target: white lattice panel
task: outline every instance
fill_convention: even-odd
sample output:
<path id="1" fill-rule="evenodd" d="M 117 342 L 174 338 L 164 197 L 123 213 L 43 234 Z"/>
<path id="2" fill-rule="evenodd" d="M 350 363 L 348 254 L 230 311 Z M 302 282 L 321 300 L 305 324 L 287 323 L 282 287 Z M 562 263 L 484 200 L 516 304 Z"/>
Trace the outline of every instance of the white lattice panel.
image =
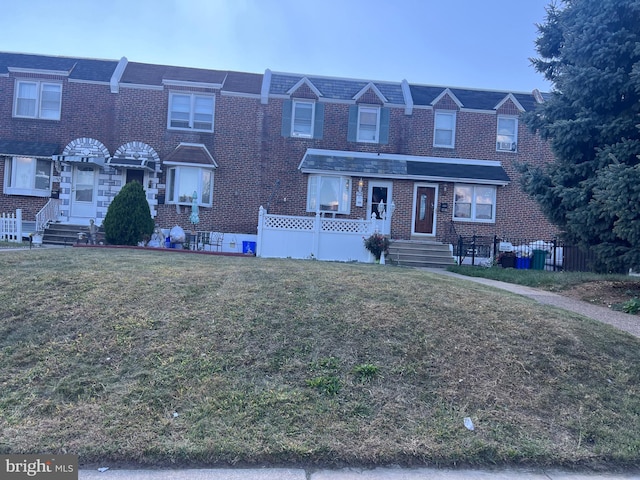
<path id="1" fill-rule="evenodd" d="M 367 223 L 363 221 L 353 220 L 325 219 L 323 219 L 321 228 L 323 232 L 355 233 L 360 234 L 366 233 L 368 228 Z"/>
<path id="2" fill-rule="evenodd" d="M 281 216 L 266 215 L 265 218 L 264 227 L 267 228 L 287 230 L 300 230 L 311 231 L 314 227 L 314 218 Z"/>

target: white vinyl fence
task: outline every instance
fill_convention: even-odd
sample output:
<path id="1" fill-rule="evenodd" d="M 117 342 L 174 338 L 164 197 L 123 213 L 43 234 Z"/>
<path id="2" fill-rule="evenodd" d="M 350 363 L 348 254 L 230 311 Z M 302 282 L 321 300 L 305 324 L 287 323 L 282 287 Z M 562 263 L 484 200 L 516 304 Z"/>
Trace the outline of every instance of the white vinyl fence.
<path id="1" fill-rule="evenodd" d="M 261 206 L 259 210 L 259 217 L 256 253 L 258 257 L 277 258 L 312 259 L 332 261 L 354 261 L 372 263 L 375 257 L 364 247 L 364 239 L 375 232 L 389 233 L 391 214 L 383 214 L 383 219 L 377 220 L 373 214 L 370 220 L 356 220 L 328 218 L 319 213 L 311 217 L 271 215 Z"/>
<path id="2" fill-rule="evenodd" d="M 15 213 L 0 213 L 0 241 L 16 242 L 19 243 L 22 241 L 22 209 L 17 209 Z"/>

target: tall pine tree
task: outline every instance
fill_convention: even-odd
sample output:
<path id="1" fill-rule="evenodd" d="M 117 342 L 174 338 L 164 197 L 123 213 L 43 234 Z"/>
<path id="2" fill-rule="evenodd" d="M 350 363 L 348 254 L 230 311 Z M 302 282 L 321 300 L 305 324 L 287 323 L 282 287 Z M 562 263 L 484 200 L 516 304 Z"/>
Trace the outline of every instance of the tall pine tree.
<path id="1" fill-rule="evenodd" d="M 524 167 L 523 188 L 537 200 L 546 216 L 563 230 L 568 241 L 592 248 L 598 258 L 598 267 L 604 271 L 620 271 L 640 264 L 640 0 L 562 0 L 548 6 L 545 23 L 538 26 L 539 36 L 536 42 L 538 58 L 532 60 L 534 67 L 553 83 L 553 89 L 546 102 L 523 118 L 528 126 L 549 141 L 556 160 L 545 168 Z"/>

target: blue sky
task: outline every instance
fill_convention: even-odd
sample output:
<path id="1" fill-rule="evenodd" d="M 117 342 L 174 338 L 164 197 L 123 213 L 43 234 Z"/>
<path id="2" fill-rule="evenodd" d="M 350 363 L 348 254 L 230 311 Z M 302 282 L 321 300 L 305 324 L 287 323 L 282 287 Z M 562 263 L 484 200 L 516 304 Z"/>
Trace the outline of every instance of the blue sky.
<path id="1" fill-rule="evenodd" d="M 32 0 L 28 2 L 3 2 L 0 24 L 2 51 L 111 59 L 126 57 L 131 61 L 261 73 L 268 68 L 273 71 L 374 80 L 399 81 L 406 78 L 410 83 L 531 92 L 535 87 L 546 92 L 552 87 L 531 67 L 529 58 L 535 56 L 536 23 L 543 23 L 548 0 L 143 0 Z"/>

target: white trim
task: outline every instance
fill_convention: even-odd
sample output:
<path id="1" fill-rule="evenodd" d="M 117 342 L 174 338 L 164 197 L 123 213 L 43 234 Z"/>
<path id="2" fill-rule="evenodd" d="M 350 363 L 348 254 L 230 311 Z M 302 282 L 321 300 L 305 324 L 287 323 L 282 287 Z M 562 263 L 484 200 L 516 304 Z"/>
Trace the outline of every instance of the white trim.
<path id="1" fill-rule="evenodd" d="M 260 96 L 261 100 L 261 104 L 268 104 L 270 86 L 271 84 L 272 73 L 270 69 L 266 69 L 264 74 L 263 79 Z"/>
<path id="2" fill-rule="evenodd" d="M 173 162 L 175 161 L 163 161 L 163 165 L 165 165 L 175 167 L 181 167 L 200 168 L 212 170 L 215 170 L 217 167 L 217 165 L 209 165 L 197 163 Z"/>
<path id="3" fill-rule="evenodd" d="M 301 173 L 326 175 L 375 178 L 381 179 L 402 180 L 427 181 L 432 182 L 445 182 L 449 183 L 453 182 L 477 185 L 505 186 L 511 182 L 499 180 L 490 180 L 473 178 L 455 177 L 427 176 L 428 175 L 377 174 L 368 172 L 356 171 L 343 171 L 312 169 L 301 169 Z"/>
<path id="4" fill-rule="evenodd" d="M 241 92 L 237 92 L 221 90 L 220 93 L 221 96 L 230 97 L 237 97 L 255 99 L 261 99 L 261 95 L 259 94 L 253 94 Z"/>
<path id="5" fill-rule="evenodd" d="M 63 76 L 68 77 L 71 71 L 59 71 L 55 70 L 35 69 L 14 67 L 7 67 L 7 70 L 12 73 L 27 74 L 50 75 L 59 76 Z"/>
<path id="6" fill-rule="evenodd" d="M 291 95 L 296 91 L 303 85 L 306 84 L 318 98 L 322 97 L 323 95 L 307 77 L 304 77 L 298 81 L 295 85 L 290 88 L 287 92 L 288 95 Z"/>
<path id="7" fill-rule="evenodd" d="M 405 115 L 412 115 L 414 106 L 414 104 L 409 85 L 406 79 L 403 79 L 401 83 L 401 87 L 403 95 L 405 102 Z"/>
<path id="8" fill-rule="evenodd" d="M 492 115 L 496 115 L 498 113 L 494 110 L 478 109 L 468 108 L 461 108 L 460 111 L 463 112 L 477 113 L 484 114 Z"/>
<path id="9" fill-rule="evenodd" d="M 380 91 L 376 85 L 372 82 L 370 82 L 357 93 L 351 98 L 355 101 L 359 100 L 369 89 L 372 89 L 376 95 L 385 105 L 388 101 L 384 95 Z"/>
<path id="10" fill-rule="evenodd" d="M 79 79 L 74 79 L 70 78 L 66 80 L 68 83 L 83 84 L 101 85 L 105 85 L 106 86 L 111 84 L 109 83 L 110 82 Z"/>
<path id="11" fill-rule="evenodd" d="M 451 88 L 447 88 L 431 102 L 431 105 L 435 107 L 436 104 L 443 98 L 448 95 L 455 104 L 460 108 L 464 107 L 463 106 L 462 102 L 456 97 L 450 89 Z"/>
<path id="12" fill-rule="evenodd" d="M 168 86 L 175 86 L 188 87 L 208 89 L 213 89 L 217 90 L 222 89 L 223 83 L 212 83 L 198 82 L 178 80 L 163 79 L 161 84 Z"/>
<path id="13" fill-rule="evenodd" d="M 429 163 L 444 163 L 468 165 L 487 166 L 503 166 L 500 161 L 442 157 L 432 157 L 409 155 L 382 153 L 376 153 L 349 151 L 329 150 L 308 148 L 298 168 L 301 168 L 305 155 L 344 156 L 358 158 L 377 158 L 393 160 L 410 161 L 415 161 Z"/>
<path id="14" fill-rule="evenodd" d="M 511 100 L 515 105 L 520 112 L 524 112 L 525 110 L 519 102 L 512 93 L 508 93 L 493 109 L 497 110 L 503 106 L 508 100 Z"/>
<path id="15" fill-rule="evenodd" d="M 165 90 L 164 86 L 156 86 L 152 85 L 138 84 L 120 83 L 118 88 L 127 88 L 145 90 L 150 90 L 163 91 Z"/>
<path id="16" fill-rule="evenodd" d="M 118 63 L 111 77 L 110 81 L 110 85 L 111 93 L 119 93 L 119 84 L 121 80 L 123 74 L 128 64 L 128 59 L 123 56 Z"/>

